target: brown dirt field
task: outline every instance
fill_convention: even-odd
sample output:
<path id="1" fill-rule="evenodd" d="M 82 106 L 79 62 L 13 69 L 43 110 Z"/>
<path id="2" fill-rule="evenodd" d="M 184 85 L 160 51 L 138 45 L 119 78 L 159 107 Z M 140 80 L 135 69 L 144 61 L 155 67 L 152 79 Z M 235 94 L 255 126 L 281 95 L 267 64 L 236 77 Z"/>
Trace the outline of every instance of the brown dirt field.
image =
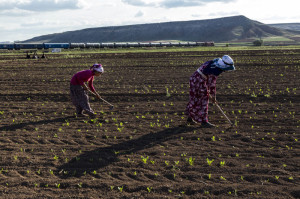
<path id="1" fill-rule="evenodd" d="M 146 53 L 83 53 L 47 55 L 47 60 L 26 60 L 24 54 L 0 54 L 0 198 L 299 198 L 300 194 L 299 184 L 300 152 L 299 148 L 300 98 L 299 92 L 300 50 L 215 51 L 206 51 Z M 237 125 L 230 129 L 227 121 L 215 106 L 209 105 L 209 120 L 218 127 L 213 129 L 204 129 L 197 125 L 185 126 L 186 117 L 183 113 L 188 100 L 188 79 L 200 64 L 223 54 L 230 54 L 234 59 L 238 70 L 222 74 L 217 81 L 217 100 L 230 119 Z M 99 119 L 79 118 L 74 116 L 75 109 L 71 104 L 69 96 L 69 80 L 75 72 L 89 68 L 95 62 L 103 63 L 105 70 L 103 76 L 95 79 L 94 85 L 103 98 L 115 105 L 114 110 L 110 110 L 106 104 L 91 97 L 90 102 L 92 107 L 98 114 Z"/>

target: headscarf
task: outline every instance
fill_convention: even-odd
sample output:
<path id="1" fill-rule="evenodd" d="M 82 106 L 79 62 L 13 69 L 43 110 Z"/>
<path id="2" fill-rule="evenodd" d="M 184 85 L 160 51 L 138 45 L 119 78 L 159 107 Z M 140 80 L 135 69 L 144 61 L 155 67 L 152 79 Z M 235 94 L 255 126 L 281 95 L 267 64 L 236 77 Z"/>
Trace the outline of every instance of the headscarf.
<path id="1" fill-rule="evenodd" d="M 234 62 L 232 58 L 229 55 L 225 55 L 221 58 L 217 58 L 213 60 L 213 64 L 217 67 L 225 71 L 235 70 Z"/>
<path id="2" fill-rule="evenodd" d="M 100 64 L 96 64 L 98 63 L 95 64 L 89 69 L 95 71 L 102 73 L 104 72 L 104 69 L 102 65 Z"/>

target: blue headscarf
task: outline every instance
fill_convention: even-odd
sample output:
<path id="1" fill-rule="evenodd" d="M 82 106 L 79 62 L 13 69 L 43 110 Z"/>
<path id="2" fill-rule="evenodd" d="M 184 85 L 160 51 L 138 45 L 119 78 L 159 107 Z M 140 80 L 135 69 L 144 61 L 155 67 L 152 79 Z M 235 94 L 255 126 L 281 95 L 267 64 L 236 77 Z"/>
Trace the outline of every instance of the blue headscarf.
<path id="1" fill-rule="evenodd" d="M 220 70 L 226 71 L 235 70 L 235 68 L 233 60 L 230 56 L 226 55 L 225 54 L 222 58 L 218 58 L 214 59 L 212 65 L 217 66 L 215 67 L 222 69 Z"/>

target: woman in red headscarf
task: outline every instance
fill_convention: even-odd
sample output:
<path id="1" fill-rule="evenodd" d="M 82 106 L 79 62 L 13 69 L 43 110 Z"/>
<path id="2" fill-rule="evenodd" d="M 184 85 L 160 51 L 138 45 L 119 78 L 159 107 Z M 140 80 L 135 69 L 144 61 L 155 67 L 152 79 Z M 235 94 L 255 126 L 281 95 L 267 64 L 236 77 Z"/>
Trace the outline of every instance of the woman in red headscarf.
<path id="1" fill-rule="evenodd" d="M 187 105 L 186 109 L 186 113 L 188 116 L 187 122 L 190 124 L 201 123 L 201 126 L 210 128 L 216 126 L 208 122 L 208 109 L 209 97 L 211 97 L 213 103 L 216 102 L 216 81 L 218 76 L 223 72 L 228 71 L 235 70 L 234 63 L 231 57 L 225 54 L 222 58 L 217 58 L 213 60 L 206 62 L 199 67 L 190 78 L 190 99 Z"/>
<path id="2" fill-rule="evenodd" d="M 71 99 L 73 104 L 76 108 L 76 114 L 79 116 L 84 116 L 86 115 L 82 112 L 85 111 L 89 116 L 94 118 L 96 114 L 94 112 L 91 108 L 89 102 L 89 100 L 87 92 L 89 91 L 99 99 L 101 98 L 99 94 L 96 91 L 93 85 L 94 76 L 100 76 L 104 71 L 104 70 L 101 64 L 95 64 L 89 69 L 91 70 L 85 70 L 78 72 L 74 74 L 70 82 L 70 89 Z M 84 83 L 88 81 L 88 86 Z"/>

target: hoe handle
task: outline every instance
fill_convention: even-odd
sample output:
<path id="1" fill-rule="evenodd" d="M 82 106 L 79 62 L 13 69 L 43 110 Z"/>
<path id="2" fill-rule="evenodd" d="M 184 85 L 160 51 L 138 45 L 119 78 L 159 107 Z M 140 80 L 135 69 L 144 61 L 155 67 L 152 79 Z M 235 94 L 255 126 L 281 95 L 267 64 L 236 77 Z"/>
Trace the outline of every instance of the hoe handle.
<path id="1" fill-rule="evenodd" d="M 221 107 L 220 107 L 216 101 L 214 103 L 225 117 L 232 126 L 233 124 L 223 111 Z M 212 98 L 212 97 L 209 93 L 209 97 Z"/>
<path id="2" fill-rule="evenodd" d="M 219 109 L 221 112 L 225 117 L 232 126 L 233 124 L 223 111 L 219 105 L 218 105 L 216 101 L 215 104 Z"/>
<path id="3" fill-rule="evenodd" d="M 113 105 L 104 99 L 100 97 L 101 100 L 113 107 Z"/>

